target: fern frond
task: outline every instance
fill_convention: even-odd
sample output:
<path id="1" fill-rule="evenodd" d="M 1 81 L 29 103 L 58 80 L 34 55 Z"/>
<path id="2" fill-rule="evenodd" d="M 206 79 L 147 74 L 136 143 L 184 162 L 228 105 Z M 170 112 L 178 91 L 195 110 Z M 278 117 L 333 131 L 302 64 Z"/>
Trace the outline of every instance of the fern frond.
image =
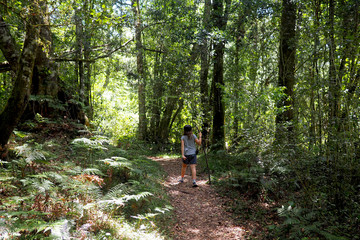
<path id="1" fill-rule="evenodd" d="M 346 240 L 349 238 L 334 235 L 328 232 L 324 231 L 319 231 L 319 235 L 320 234 L 326 238 L 328 240 Z"/>
<path id="2" fill-rule="evenodd" d="M 54 179 L 54 182 L 60 183 L 64 183 L 67 178 L 65 175 L 62 175 L 58 173 L 54 172 L 45 172 L 44 174 L 49 178 Z"/>
<path id="3" fill-rule="evenodd" d="M 73 222 L 66 219 L 58 221 L 52 223 L 48 225 L 46 229 L 44 229 L 45 231 L 50 230 L 51 230 L 51 237 L 55 239 L 70 239 L 70 230 L 71 228 L 74 224 L 74 222 Z"/>
<path id="4" fill-rule="evenodd" d="M 4 182 L 9 181 L 17 178 L 14 177 L 6 176 L 0 176 L 0 182 Z"/>
<path id="5" fill-rule="evenodd" d="M 28 163 L 28 164 L 35 161 L 39 161 L 44 163 L 48 163 L 46 162 L 46 158 L 42 152 L 36 149 L 35 150 L 31 148 L 28 144 L 24 144 L 24 145 L 16 147 L 15 149 L 17 152 L 17 154 L 25 159 L 26 163 Z"/>
<path id="6" fill-rule="evenodd" d="M 118 161 L 130 161 L 126 158 L 117 156 L 114 156 L 110 158 L 113 160 Z"/>
<path id="7" fill-rule="evenodd" d="M 111 142 L 106 136 L 100 135 L 94 135 L 96 136 L 92 137 L 93 141 L 99 144 L 103 145 L 105 144 L 109 145 Z"/>
<path id="8" fill-rule="evenodd" d="M 112 167 L 120 167 L 131 168 L 132 164 L 129 160 L 125 159 L 126 158 L 119 160 L 121 159 L 115 159 L 115 157 L 111 157 L 113 158 L 108 158 L 100 160 L 98 160 L 96 161 L 103 162 L 106 164 L 111 166 Z M 118 158 L 117 156 L 116 158 Z"/>
<path id="9" fill-rule="evenodd" d="M 126 200 L 123 198 L 112 198 L 114 199 L 105 200 L 101 200 L 96 203 L 103 207 L 107 207 L 111 205 L 121 206 L 121 207 L 125 206 Z"/>
<path id="10" fill-rule="evenodd" d="M 140 214 L 135 216 L 130 216 L 133 218 L 141 220 L 145 220 L 148 219 L 153 218 L 158 215 L 160 214 L 158 213 L 148 213 L 144 214 Z"/>
<path id="11" fill-rule="evenodd" d="M 102 171 L 96 168 L 85 168 L 87 169 L 83 169 L 82 172 L 83 174 L 96 175 L 104 176 L 105 175 L 101 172 Z"/>
<path id="12" fill-rule="evenodd" d="M 155 210 L 157 212 L 164 214 L 164 213 L 172 210 L 174 208 L 168 205 L 163 208 L 156 207 Z"/>
<path id="13" fill-rule="evenodd" d="M 77 144 L 91 145 L 95 144 L 94 142 L 87 138 L 76 138 L 78 139 L 74 139 L 71 143 L 76 145 Z"/>
<path id="14" fill-rule="evenodd" d="M 128 194 L 127 187 L 125 184 L 119 184 L 111 188 L 108 192 L 104 197 L 104 199 L 109 199 L 116 198 L 122 196 L 126 194 Z"/>
<path id="15" fill-rule="evenodd" d="M 103 145 L 99 142 L 95 140 L 96 141 L 86 138 L 76 138 L 78 139 L 74 139 L 71 143 L 76 146 L 82 147 L 86 147 L 92 149 L 100 149 L 107 150 L 107 148 L 100 146 Z"/>
<path id="16" fill-rule="evenodd" d="M 141 199 L 145 198 L 149 196 L 153 196 L 153 194 L 149 192 L 141 192 L 141 193 L 134 195 L 125 195 L 124 198 L 126 201 L 132 200 L 139 201 Z"/>
<path id="17" fill-rule="evenodd" d="M 299 224 L 300 223 L 299 219 L 295 218 L 287 218 L 284 222 L 285 224 L 292 225 Z"/>
<path id="18" fill-rule="evenodd" d="M 71 168 L 66 171 L 67 174 L 72 175 L 77 175 L 81 174 L 83 170 L 80 166 L 76 166 L 76 167 Z"/>
<path id="19" fill-rule="evenodd" d="M 54 184 L 50 181 L 46 179 L 28 178 L 24 179 L 19 180 L 24 184 L 22 185 L 30 187 L 31 190 L 35 190 L 37 192 L 43 193 L 49 190 L 50 190 L 53 185 Z"/>

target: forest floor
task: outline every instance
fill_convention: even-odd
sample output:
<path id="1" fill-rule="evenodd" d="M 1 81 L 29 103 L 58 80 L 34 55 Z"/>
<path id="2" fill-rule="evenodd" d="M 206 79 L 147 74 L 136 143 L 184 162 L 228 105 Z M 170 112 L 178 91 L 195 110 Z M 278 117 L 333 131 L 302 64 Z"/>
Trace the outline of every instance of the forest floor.
<path id="1" fill-rule="evenodd" d="M 173 239 L 178 240 L 192 239 L 193 240 L 206 240 L 210 239 L 221 240 L 225 240 L 245 239 L 249 232 L 247 223 L 243 225 L 236 224 L 236 222 L 225 208 L 226 197 L 219 195 L 212 186 L 207 183 L 207 175 L 201 174 L 197 176 L 197 183 L 199 187 L 193 189 L 190 173 L 190 168 L 188 167 L 185 177 L 184 183 L 178 183 L 181 166 L 181 162 L 179 159 L 161 158 L 152 157 L 151 159 L 158 162 L 163 168 L 167 172 L 168 176 L 164 184 L 169 194 L 176 218 L 175 223 L 171 230 Z"/>

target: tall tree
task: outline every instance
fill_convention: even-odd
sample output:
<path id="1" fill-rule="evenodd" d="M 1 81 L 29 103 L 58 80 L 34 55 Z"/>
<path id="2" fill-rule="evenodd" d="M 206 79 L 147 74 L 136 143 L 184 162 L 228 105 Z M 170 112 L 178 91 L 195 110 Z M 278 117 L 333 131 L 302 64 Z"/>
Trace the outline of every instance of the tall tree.
<path id="1" fill-rule="evenodd" d="M 161 140 L 160 135 L 159 136 L 158 130 L 160 127 L 161 113 L 164 90 L 163 77 L 164 68 L 161 66 L 165 58 L 163 54 L 161 56 L 159 52 L 157 52 L 155 56 L 155 61 L 153 69 L 153 86 L 152 93 L 153 93 L 151 105 L 151 113 L 150 130 L 149 130 L 152 140 L 157 143 L 162 141 Z"/>
<path id="2" fill-rule="evenodd" d="M 200 82 L 201 104 L 203 127 L 210 126 L 210 117 L 211 117 L 209 113 L 211 109 L 209 99 L 209 94 L 208 77 L 210 62 L 209 56 L 210 54 L 210 46 L 208 37 L 211 30 L 211 24 L 210 20 L 211 14 L 211 0 L 205 0 L 202 24 L 201 37 L 201 42 L 199 46 L 201 64 L 200 75 Z"/>
<path id="3" fill-rule="evenodd" d="M 312 64 L 311 66 L 309 87 L 310 89 L 310 116 L 309 139 L 309 145 L 311 149 L 317 142 L 316 140 L 318 135 L 316 133 L 317 125 L 319 126 L 316 121 L 316 116 L 315 99 L 318 94 L 318 88 L 319 84 L 318 81 L 319 75 L 318 62 L 320 57 L 319 54 L 319 46 L 320 42 L 319 37 L 320 17 L 321 13 L 321 0 L 317 1 L 314 1 L 313 5 L 314 11 L 314 17 L 313 36 L 314 34 L 313 45 Z"/>
<path id="4" fill-rule="evenodd" d="M 141 140 L 145 140 L 147 136 L 147 128 L 146 107 L 146 92 L 145 84 L 146 84 L 145 80 L 144 59 L 144 53 L 142 43 L 142 37 L 141 35 L 142 31 L 141 14 L 140 9 L 139 0 L 132 0 L 132 5 L 135 18 L 135 37 L 137 56 L 137 64 L 138 86 L 138 91 L 139 113 L 139 127 L 138 138 Z"/>
<path id="5" fill-rule="evenodd" d="M 9 51 L 8 47 L 15 47 L 15 41 L 11 35 L 8 26 L 1 16 L 0 17 L 1 24 L 0 25 L 1 32 L 0 43 L 0 47 L 4 55 L 11 64 L 17 64 L 11 68 L 16 70 L 16 79 L 12 93 L 4 109 L 0 115 L 0 147 L 4 149 L 12 132 L 18 123 L 24 111 L 29 99 L 36 55 L 39 44 L 40 26 L 41 20 L 38 16 L 42 15 L 38 2 L 34 1 L 29 8 L 29 10 L 26 28 L 26 35 L 21 55 L 16 56 L 12 55 L 17 52 L 16 48 L 12 48 L 13 52 Z M 17 57 L 20 61 L 14 61 Z"/>
<path id="6" fill-rule="evenodd" d="M 336 51 L 335 38 L 335 29 L 334 25 L 335 11 L 335 0 L 329 0 L 329 31 L 328 35 L 329 51 L 329 89 L 328 94 L 329 108 L 328 147 L 328 154 L 332 154 L 332 157 L 337 158 L 338 146 L 338 133 L 339 129 L 340 99 L 340 88 L 341 84 L 337 76 L 336 65 L 335 61 L 336 57 L 335 55 Z"/>
<path id="7" fill-rule="evenodd" d="M 83 102 L 85 97 L 85 92 L 84 94 L 85 89 L 84 72 L 84 64 L 82 54 L 83 56 L 83 43 L 84 39 L 83 34 L 83 15 L 80 7 L 79 7 L 75 9 L 75 33 L 76 37 L 75 48 L 75 74 L 77 79 L 79 96 L 78 96 L 80 101 Z"/>
<path id="8" fill-rule="evenodd" d="M 59 77 L 56 62 L 51 58 L 54 55 L 52 34 L 50 26 L 49 14 L 47 1 L 38 1 L 41 12 L 38 17 L 40 33 L 41 45 L 42 46 L 37 49 L 31 89 L 31 95 L 36 96 L 36 98 L 28 106 L 24 114 L 25 118 L 32 117 L 34 113 L 39 113 L 47 116 L 59 114 L 55 110 L 50 107 L 49 101 L 55 101 L 58 99 L 59 85 Z M 44 98 L 49 100 L 42 101 Z"/>
<path id="9" fill-rule="evenodd" d="M 280 35 L 279 58 L 279 67 L 278 86 L 284 88 L 284 95 L 277 104 L 277 108 L 281 110 L 276 114 L 276 139 L 278 142 L 287 143 L 283 140 L 286 139 L 289 144 L 293 144 L 294 116 L 294 96 L 295 72 L 296 39 L 296 33 L 295 29 L 296 25 L 296 2 L 292 0 L 283 0 L 282 5 L 282 11 L 280 27 Z"/>
<path id="10" fill-rule="evenodd" d="M 221 36 L 215 40 L 214 46 L 213 71 L 213 78 L 212 82 L 213 96 L 213 124 L 212 139 L 212 143 L 215 149 L 225 149 L 225 114 L 224 91 L 224 60 L 225 40 Z M 225 0 L 225 7 L 223 0 L 213 0 L 213 11 L 212 15 L 213 19 L 213 25 L 214 29 L 222 33 L 226 30 L 226 27 L 231 4 L 231 0 Z"/>

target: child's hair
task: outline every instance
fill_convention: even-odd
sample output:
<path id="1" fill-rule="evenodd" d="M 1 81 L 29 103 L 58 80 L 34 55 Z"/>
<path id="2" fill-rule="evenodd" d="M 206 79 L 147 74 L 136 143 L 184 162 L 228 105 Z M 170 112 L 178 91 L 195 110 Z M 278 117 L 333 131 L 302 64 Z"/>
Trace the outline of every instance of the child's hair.
<path id="1" fill-rule="evenodd" d="M 188 137 L 188 139 L 191 139 L 193 134 L 192 131 L 192 127 L 189 125 L 185 125 L 184 127 L 184 131 L 183 135 L 189 136 Z"/>

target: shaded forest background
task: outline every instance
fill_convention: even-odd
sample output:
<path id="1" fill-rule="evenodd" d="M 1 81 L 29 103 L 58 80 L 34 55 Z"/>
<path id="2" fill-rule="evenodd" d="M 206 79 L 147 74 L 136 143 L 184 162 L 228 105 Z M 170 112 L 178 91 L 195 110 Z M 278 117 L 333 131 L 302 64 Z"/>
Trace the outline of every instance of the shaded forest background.
<path id="1" fill-rule="evenodd" d="M 233 192 L 247 192 L 249 197 L 277 205 L 281 223 L 269 226 L 272 238 L 303 239 L 359 239 L 360 213 L 360 120 L 359 1 L 355 0 L 197 0 L 132 0 L 34 1 L 9 0 L 0 2 L 0 131 L 1 159 L 4 166 L 12 162 L 12 144 L 21 132 L 34 131 L 36 123 L 62 123 L 70 121 L 84 124 L 93 131 L 106 136 L 119 147 L 143 146 L 154 150 L 178 153 L 183 125 L 190 124 L 205 135 L 204 148 L 210 151 L 210 167 L 215 178 L 222 179 Z M 4 184 L 11 179 L 3 178 L 0 183 Z"/>

